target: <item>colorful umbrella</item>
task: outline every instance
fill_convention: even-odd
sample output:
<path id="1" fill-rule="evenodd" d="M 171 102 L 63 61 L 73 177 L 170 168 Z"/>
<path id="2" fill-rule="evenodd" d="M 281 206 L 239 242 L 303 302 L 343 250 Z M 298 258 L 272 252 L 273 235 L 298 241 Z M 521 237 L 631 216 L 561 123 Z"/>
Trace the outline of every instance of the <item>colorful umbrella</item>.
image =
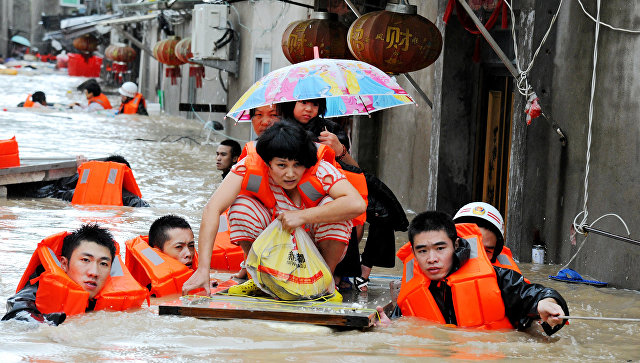
<path id="1" fill-rule="evenodd" d="M 299 63 L 275 70 L 265 76 L 246 91 L 231 109 L 226 116 L 238 121 L 249 121 L 249 110 L 258 107 L 286 102 L 310 99 L 323 98 L 327 99 L 327 107 L 326 118 L 343 116 L 362 115 L 392 107 L 415 103 L 411 97 L 399 86 L 396 80 L 377 68 L 362 61 L 319 58 Z"/>

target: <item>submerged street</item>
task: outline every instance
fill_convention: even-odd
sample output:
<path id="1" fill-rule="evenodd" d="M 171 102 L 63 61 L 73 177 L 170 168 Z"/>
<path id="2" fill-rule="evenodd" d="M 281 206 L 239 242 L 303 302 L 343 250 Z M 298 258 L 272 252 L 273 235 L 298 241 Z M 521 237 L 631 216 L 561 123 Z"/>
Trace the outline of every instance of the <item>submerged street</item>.
<path id="1" fill-rule="evenodd" d="M 157 303 L 172 299 L 152 299 L 152 306 L 129 312 L 97 312 L 71 317 L 62 326 L 32 325 L 14 321 L 3 322 L 0 331 L 0 360 L 4 362 L 39 360 L 62 361 L 124 360 L 135 361 L 266 361 L 410 361 L 427 358 L 446 359 L 589 361 L 598 360 L 630 361 L 640 359 L 640 323 L 590 320 L 575 320 L 551 337 L 546 337 L 538 326 L 526 332 L 493 332 L 471 331 L 427 324 L 410 318 L 402 318 L 387 328 L 377 328 L 367 331 L 339 331 L 323 327 L 250 320 L 220 321 L 157 315 Z M 56 199 L 0 199 L 0 305 L 12 295 L 38 242 L 51 234 L 74 229 L 87 222 L 97 222 L 113 231 L 124 259 L 124 241 L 147 232 L 150 225 L 157 217 L 171 213 L 183 216 L 189 221 L 197 238 L 203 206 L 221 181 L 220 172 L 215 169 L 215 152 L 218 142 L 224 138 L 204 128 L 204 122 L 159 114 L 149 116 L 96 114 L 58 110 L 31 111 L 14 107 L 35 90 L 45 91 L 49 102 L 64 106 L 83 97 L 75 89 L 85 78 L 74 77 L 43 67 L 34 71 L 22 71 L 16 76 L 0 75 L 0 86 L 4 91 L 0 104 L 0 139 L 16 136 L 22 158 L 74 158 L 80 154 L 90 158 L 119 154 L 129 161 L 143 197 L 152 208 L 108 207 L 81 207 Z M 520 264 L 524 277 L 558 290 L 567 300 L 571 314 L 577 316 L 640 318 L 640 293 L 636 291 L 563 283 L 546 279 L 562 267 L 557 265 L 534 265 Z M 402 264 L 397 260 L 395 269 L 374 268 L 373 274 L 400 276 Z M 406 243 L 406 233 L 396 233 L 397 248 Z M 109 95 L 113 104 L 119 104 L 119 97 Z M 202 113 L 199 117 L 208 121 L 208 114 Z"/>

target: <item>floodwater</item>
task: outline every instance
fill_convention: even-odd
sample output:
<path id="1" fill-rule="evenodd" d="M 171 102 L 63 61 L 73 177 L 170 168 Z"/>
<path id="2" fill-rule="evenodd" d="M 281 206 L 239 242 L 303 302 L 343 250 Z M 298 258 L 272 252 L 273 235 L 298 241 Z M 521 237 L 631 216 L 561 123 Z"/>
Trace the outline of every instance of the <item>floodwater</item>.
<path id="1" fill-rule="evenodd" d="M 640 323 L 576 320 L 552 337 L 546 337 L 537 326 L 526 332 L 484 332 L 455 329 L 432 325 L 409 318 L 401 318 L 390 327 L 361 331 L 341 331 L 311 325 L 278 323 L 255 320 L 220 321 L 171 316 L 159 316 L 152 300 L 152 306 L 129 312 L 97 312 L 69 318 L 59 327 L 11 322 L 0 323 L 0 362 L 41 360 L 54 361 L 242 361 L 411 361 L 429 359 L 595 361 L 634 361 L 640 358 Z M 215 141 L 221 136 L 209 136 L 200 121 L 158 115 L 149 117 L 97 115 L 59 111 L 37 113 L 14 109 L 15 105 L 36 89 L 45 91 L 49 102 L 65 104 L 81 97 L 74 88 L 85 79 L 68 77 L 48 71 L 41 74 L 10 76 L 0 75 L 3 96 L 0 100 L 0 138 L 17 137 L 22 157 L 73 157 L 79 153 L 89 157 L 102 157 L 117 152 L 129 160 L 144 198 L 152 208 L 113 207 L 100 209 L 76 207 L 56 199 L 0 199 L 0 305 L 11 296 L 36 245 L 43 238 L 54 233 L 75 228 L 86 222 L 96 221 L 111 229 L 122 248 L 125 240 L 146 232 L 153 219 L 168 213 L 183 214 L 191 224 L 197 237 L 202 208 L 221 180 L 215 168 Z M 640 294 L 634 291 L 566 284 L 548 280 L 546 276 L 557 272 L 559 266 L 522 264 L 523 273 L 532 280 L 557 289 L 567 299 L 572 315 L 587 316 L 640 318 Z M 373 270 L 374 274 L 400 274 L 401 268 Z M 405 238 L 400 234 L 397 240 L 400 245 Z"/>

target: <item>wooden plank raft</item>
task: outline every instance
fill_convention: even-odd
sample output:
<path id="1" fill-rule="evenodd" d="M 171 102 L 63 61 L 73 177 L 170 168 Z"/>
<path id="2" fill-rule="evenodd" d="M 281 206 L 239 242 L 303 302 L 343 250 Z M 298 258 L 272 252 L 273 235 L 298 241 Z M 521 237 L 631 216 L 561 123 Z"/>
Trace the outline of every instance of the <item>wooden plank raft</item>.
<path id="1" fill-rule="evenodd" d="M 372 327 L 378 318 L 375 309 L 358 308 L 347 304 L 336 304 L 325 302 L 288 302 L 278 301 L 268 298 L 260 298 L 218 295 L 214 295 L 210 297 L 198 296 L 183 297 L 175 301 L 159 306 L 159 315 L 177 315 L 201 318 L 228 319 L 253 319 L 312 324 L 334 327 L 344 327 L 362 329 Z"/>
<path id="2" fill-rule="evenodd" d="M 275 300 L 269 297 L 252 297 L 220 295 L 213 295 L 209 297 L 196 295 L 184 296 L 174 301 L 159 305 L 159 315 L 176 315 L 200 318 L 223 319 L 254 319 L 284 322 L 313 324 L 334 327 L 356 329 L 366 329 L 372 327 L 378 319 L 378 315 L 375 309 L 377 305 L 384 306 L 385 311 L 389 314 L 393 308 L 388 286 L 390 281 L 396 280 L 385 277 L 372 277 L 369 287 L 369 292 L 359 294 L 354 291 L 343 293 L 343 304 L 315 301 L 301 301 L 289 302 Z"/>

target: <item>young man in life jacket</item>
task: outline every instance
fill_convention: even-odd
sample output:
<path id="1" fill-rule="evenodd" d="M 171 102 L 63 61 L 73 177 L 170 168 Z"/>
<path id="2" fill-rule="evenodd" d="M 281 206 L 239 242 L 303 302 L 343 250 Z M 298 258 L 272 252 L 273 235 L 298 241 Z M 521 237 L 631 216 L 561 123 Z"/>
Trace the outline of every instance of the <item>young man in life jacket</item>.
<path id="1" fill-rule="evenodd" d="M 399 295 L 396 313 L 419 317 L 433 322 L 456 325 L 461 327 L 483 329 L 527 329 L 536 319 L 542 319 L 544 332 L 550 335 L 559 330 L 567 322 L 557 316 L 569 316 L 567 304 L 558 292 L 538 284 L 527 284 L 518 272 L 491 265 L 482 246 L 480 230 L 473 224 L 455 224 L 449 216 L 440 212 L 430 211 L 419 214 L 411 222 L 408 233 L 414 257 L 404 259 L 405 273 Z M 383 324 L 388 322 L 388 318 L 378 306 Z M 414 258 L 419 267 L 419 271 L 408 271 L 414 269 Z"/>
<path id="2" fill-rule="evenodd" d="M 138 92 L 138 86 L 133 82 L 126 82 L 117 90 L 121 95 L 121 104 L 118 111 L 118 114 L 129 114 L 148 115 L 146 107 L 146 102 L 142 94 Z"/>
<path id="3" fill-rule="evenodd" d="M 195 248 L 194 235 L 190 225 L 184 218 L 174 215 L 165 215 L 155 220 L 150 227 L 148 236 L 140 236 L 125 242 L 126 250 L 126 265 L 134 277 L 142 286 L 146 286 L 151 292 L 152 296 L 158 297 L 180 293 L 183 284 L 193 272 L 192 268 L 197 267 L 197 259 Z"/>
<path id="4" fill-rule="evenodd" d="M 323 258 L 332 272 L 344 254 L 351 233 L 352 219 L 365 212 L 366 204 L 359 193 L 339 170 L 326 161 L 317 159 L 318 149 L 311 137 L 302 127 L 290 121 L 284 120 L 276 123 L 263 132 L 256 142 L 257 153 L 249 155 L 238 162 L 211 197 L 203 212 L 199 238 L 199 266 L 195 273 L 183 286 L 183 293 L 202 287 L 209 293 L 209 269 L 214 240 L 218 231 L 220 215 L 231 206 L 228 214 L 231 242 L 241 246 L 247 256 L 253 242 L 275 218 L 279 219 L 284 229 L 290 232 L 301 226 L 308 226 L 310 234 Z M 257 286 L 250 280 L 241 285 L 240 289 L 256 291 Z"/>
<path id="5" fill-rule="evenodd" d="M 235 141 L 230 139 L 226 139 L 221 142 L 216 151 L 216 166 L 217 170 L 222 171 L 222 178 L 224 179 L 229 172 L 232 166 L 236 164 L 241 154 L 242 149 L 239 143 Z"/>
<path id="6" fill-rule="evenodd" d="M 71 105 L 72 108 L 80 108 L 85 111 L 92 112 L 103 110 L 112 109 L 110 102 L 106 96 L 102 93 L 101 88 L 97 82 L 93 82 L 85 85 L 83 89 L 82 88 L 83 93 L 87 99 L 88 105 L 84 106 L 77 102 Z"/>
<path id="7" fill-rule="evenodd" d="M 512 269 L 520 273 L 522 273 L 513 259 L 511 251 L 508 247 L 504 246 L 504 220 L 500 212 L 493 206 L 487 203 L 481 202 L 473 202 L 467 204 L 458 210 L 453 219 L 456 224 L 461 223 L 472 223 L 477 225 L 482 233 L 482 243 L 488 258 L 494 266 Z"/>
<path id="8" fill-rule="evenodd" d="M 61 267 L 73 282 L 89 293 L 89 305 L 86 311 L 90 311 L 94 309 L 96 302 L 95 297 L 101 291 L 110 275 L 112 263 L 114 259 L 116 251 L 112 235 L 109 231 L 94 224 L 87 224 L 70 234 L 64 237 L 60 259 Z M 63 312 L 57 312 L 44 314 L 39 311 L 36 301 L 38 294 L 39 282 L 32 283 L 34 279 L 40 276 L 45 270 L 40 264 L 25 286 L 15 295 L 9 298 L 7 302 L 7 312 L 1 320 L 12 319 L 31 322 L 43 322 L 53 325 L 60 325 L 65 319 L 67 315 Z"/>

